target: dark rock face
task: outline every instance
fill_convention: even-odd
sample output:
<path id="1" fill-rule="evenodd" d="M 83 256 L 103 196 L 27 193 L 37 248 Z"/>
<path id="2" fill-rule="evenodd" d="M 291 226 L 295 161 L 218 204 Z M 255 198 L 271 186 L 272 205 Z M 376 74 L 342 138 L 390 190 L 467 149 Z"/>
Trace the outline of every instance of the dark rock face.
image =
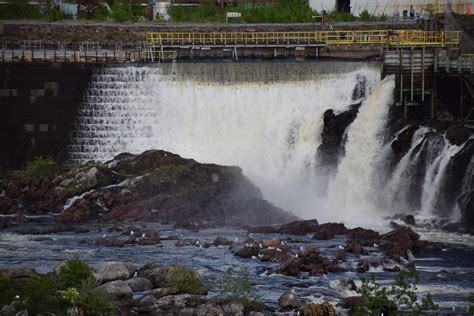
<path id="1" fill-rule="evenodd" d="M 347 128 L 355 119 L 358 113 L 357 106 L 354 106 L 354 109 L 351 109 L 336 115 L 333 110 L 327 110 L 324 114 L 323 121 L 324 119 L 324 128 L 322 134 L 322 143 L 318 148 L 318 152 L 319 160 L 322 166 L 327 166 L 336 167 L 340 158 L 344 153 L 343 138 Z"/>
<path id="2" fill-rule="evenodd" d="M 458 146 L 462 144 L 469 139 L 470 135 L 470 131 L 469 128 L 462 126 L 451 126 L 445 133 L 446 137 L 451 144 L 458 145 Z"/>
<path id="3" fill-rule="evenodd" d="M 399 159 L 404 155 L 407 153 L 411 146 L 412 139 L 414 134 L 418 128 L 419 127 L 415 125 L 411 125 L 403 131 L 397 135 L 397 137 L 391 144 L 392 149 L 397 158 Z"/>
<path id="4" fill-rule="evenodd" d="M 323 240 L 332 239 L 337 235 L 342 235 L 346 233 L 348 229 L 343 225 L 345 224 L 335 223 L 326 223 L 318 226 L 317 229 L 316 233 L 314 234 L 312 238 L 315 239 Z"/>
<path id="5" fill-rule="evenodd" d="M 466 193 L 459 198 L 459 204 L 462 216 L 465 222 L 465 225 L 471 232 L 474 231 L 474 190 L 470 190 L 472 191 Z"/>
<path id="6" fill-rule="evenodd" d="M 302 235 L 316 232 L 318 228 L 318 221 L 315 219 L 311 220 L 299 221 L 294 221 L 287 224 L 283 225 L 279 228 L 278 232 L 283 233 L 298 235 Z"/>
<path id="7" fill-rule="evenodd" d="M 121 154 L 107 164 L 89 164 L 68 170 L 53 177 L 46 177 L 30 181 L 15 180 L 7 185 L 6 192 L 9 198 L 19 199 L 29 212 L 43 213 L 55 210 L 60 213 L 56 219 L 62 223 L 77 223 L 95 220 L 157 220 L 178 222 L 185 228 L 196 229 L 227 225 L 254 225 L 284 223 L 297 218 L 275 207 L 263 199 L 259 189 L 244 176 L 240 168 L 198 163 L 171 153 L 159 150 L 149 150 L 139 155 Z M 12 208 L 10 200 L 1 199 L 9 213 Z M 74 195 L 76 199 L 63 210 L 63 206 Z M 105 240 L 98 242 L 113 243 L 118 241 Z M 144 243 L 152 242 L 149 237 Z"/>

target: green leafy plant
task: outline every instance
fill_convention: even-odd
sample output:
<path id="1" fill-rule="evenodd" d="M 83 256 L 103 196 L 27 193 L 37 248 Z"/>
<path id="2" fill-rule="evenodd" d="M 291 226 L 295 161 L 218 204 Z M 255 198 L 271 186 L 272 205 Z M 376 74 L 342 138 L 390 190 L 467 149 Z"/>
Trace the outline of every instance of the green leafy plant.
<path id="1" fill-rule="evenodd" d="M 472 313 L 474 313 L 474 292 L 470 292 L 472 293 L 469 293 L 468 299 L 470 304 L 469 308 L 469 312 Z"/>
<path id="2" fill-rule="evenodd" d="M 61 301 L 57 294 L 56 288 L 53 280 L 46 276 L 34 276 L 19 284 L 20 294 L 19 293 L 20 300 L 19 309 L 28 309 L 29 313 L 33 315 L 59 311 L 61 310 Z"/>
<path id="3" fill-rule="evenodd" d="M 187 267 L 177 266 L 169 268 L 169 282 L 170 286 L 175 288 L 181 292 L 186 293 L 195 294 L 200 294 L 205 287 L 198 273 L 192 269 Z"/>
<path id="4" fill-rule="evenodd" d="M 58 276 L 57 281 L 59 288 L 65 290 L 71 287 L 76 287 L 84 281 L 84 280 L 93 279 L 92 270 L 88 264 L 77 257 L 67 261 L 66 264 L 60 267 Z"/>
<path id="5" fill-rule="evenodd" d="M 115 312 L 115 307 L 107 301 L 105 297 L 95 289 L 95 279 L 91 278 L 87 278 L 80 283 L 79 291 L 79 295 L 77 298 L 77 306 L 84 311 L 84 315 L 97 316 L 104 316 L 113 315 Z"/>
<path id="6" fill-rule="evenodd" d="M 129 4 L 128 1 L 124 0 L 118 0 L 112 5 L 110 14 L 109 15 L 114 21 L 122 23 L 126 22 L 130 22 L 134 23 L 138 21 L 138 17 L 133 14 Z"/>
<path id="7" fill-rule="evenodd" d="M 2 5 L 0 12 L 0 19 L 42 19 L 42 14 L 41 14 L 39 5 L 30 4 L 29 0 L 9 0 L 7 4 Z"/>
<path id="8" fill-rule="evenodd" d="M 418 273 L 414 270 L 406 271 L 402 270 L 395 278 L 394 284 L 389 288 L 381 287 L 375 280 L 374 273 L 368 278 L 361 276 L 362 285 L 356 290 L 367 302 L 358 308 L 357 315 L 379 315 L 383 312 L 391 312 L 397 307 L 392 305 L 392 300 L 398 307 L 402 306 L 408 310 L 410 315 L 419 315 L 426 311 L 437 310 L 438 306 L 433 301 L 430 293 L 421 298 L 421 302 L 418 302 L 416 293 L 417 287 L 416 285 L 419 279 Z"/>
<path id="9" fill-rule="evenodd" d="M 52 157 L 48 156 L 39 156 L 32 160 L 28 162 L 26 166 L 26 170 L 29 176 L 33 179 L 38 179 L 44 176 L 52 176 L 58 171 L 59 167 L 55 162 Z"/>
<path id="10" fill-rule="evenodd" d="M 238 271 L 231 268 L 227 269 L 222 277 L 217 280 L 214 285 L 215 291 L 219 300 L 226 301 L 237 301 L 243 304 L 246 310 L 259 310 L 264 306 L 261 302 L 261 297 L 257 292 L 251 281 L 247 268 L 241 267 Z"/>

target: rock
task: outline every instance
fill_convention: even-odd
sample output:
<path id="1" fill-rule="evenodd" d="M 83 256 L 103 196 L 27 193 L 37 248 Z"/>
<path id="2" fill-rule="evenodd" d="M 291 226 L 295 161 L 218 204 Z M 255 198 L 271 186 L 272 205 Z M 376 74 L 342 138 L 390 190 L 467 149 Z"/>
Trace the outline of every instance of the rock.
<path id="1" fill-rule="evenodd" d="M 6 217 L 0 217 L 0 230 L 7 228 L 12 226 L 12 224 L 8 218 Z"/>
<path id="2" fill-rule="evenodd" d="M 303 316 L 335 316 L 337 315 L 336 311 L 333 306 L 333 305 L 326 301 L 325 301 L 321 304 L 305 304 L 301 310 Z"/>
<path id="3" fill-rule="evenodd" d="M 223 316 L 224 314 L 221 308 L 218 306 L 214 304 L 208 303 L 204 304 L 203 304 L 198 307 L 195 312 L 196 316 Z"/>
<path id="4" fill-rule="evenodd" d="M 414 226 L 416 226 L 416 222 L 414 216 L 412 215 L 407 215 L 403 217 L 402 216 L 402 221 L 409 225 Z"/>
<path id="5" fill-rule="evenodd" d="M 139 301 L 137 305 L 138 307 L 137 311 L 140 313 L 149 313 L 159 308 L 159 304 L 158 299 L 151 295 L 147 295 L 142 298 Z"/>
<path id="6" fill-rule="evenodd" d="M 470 231 L 474 231 L 474 190 L 469 191 L 471 192 L 467 192 L 461 196 L 458 200 L 459 206 L 463 220 L 465 225 Z"/>
<path id="7" fill-rule="evenodd" d="M 350 310 L 351 313 L 356 312 L 359 307 L 364 305 L 367 304 L 367 299 L 361 296 L 349 296 L 351 297 L 346 297 L 343 302 L 342 307 Z"/>
<path id="8" fill-rule="evenodd" d="M 280 274 L 288 276 L 296 276 L 298 275 L 300 270 L 301 270 L 302 264 L 300 260 L 298 259 L 291 259 L 282 263 L 278 271 Z"/>
<path id="9" fill-rule="evenodd" d="M 106 262 L 97 269 L 96 273 L 100 275 L 103 282 L 104 283 L 111 281 L 120 280 L 126 280 L 132 277 L 136 270 L 136 267 L 132 263 L 124 262 Z"/>
<path id="10" fill-rule="evenodd" d="M 196 309 L 194 308 L 187 308 L 180 309 L 177 315 L 180 316 L 194 316 L 196 313 Z"/>
<path id="11" fill-rule="evenodd" d="M 219 236 L 213 241 L 213 245 L 216 246 L 227 246 L 232 244 L 233 242 L 221 236 Z"/>
<path id="12" fill-rule="evenodd" d="M 341 283 L 347 287 L 349 289 L 353 291 L 354 291 L 358 288 L 357 287 L 354 281 L 355 280 L 350 279 L 346 279 L 348 280 L 342 280 Z"/>
<path id="13" fill-rule="evenodd" d="M 281 245 L 282 244 L 280 239 L 274 238 L 275 239 L 271 239 L 264 242 L 263 245 L 268 248 L 269 247 L 277 247 Z"/>
<path id="14" fill-rule="evenodd" d="M 160 236 L 158 232 L 154 231 L 146 230 L 148 231 L 144 231 L 140 234 L 134 240 L 135 243 L 139 245 L 153 245 L 160 244 L 161 242 Z"/>
<path id="15" fill-rule="evenodd" d="M 244 307 L 242 303 L 235 301 L 237 302 L 232 302 L 222 305 L 221 308 L 224 314 L 224 315 L 235 316 L 243 316 L 244 314 Z"/>
<path id="16" fill-rule="evenodd" d="M 451 144 L 459 146 L 461 145 L 468 140 L 471 134 L 469 128 L 462 126 L 451 126 L 446 132 L 446 138 Z"/>
<path id="17" fill-rule="evenodd" d="M 179 294 L 177 295 L 171 295 L 162 297 L 158 299 L 158 304 L 161 309 L 166 309 L 166 310 L 174 308 L 179 308 L 179 309 L 187 307 L 196 307 L 204 303 L 204 298 L 198 295 L 184 294 Z"/>
<path id="18" fill-rule="evenodd" d="M 380 238 L 380 234 L 379 233 L 369 229 L 366 229 L 359 227 L 356 228 L 347 230 L 347 235 L 349 239 L 358 240 L 375 240 Z"/>
<path id="19" fill-rule="evenodd" d="M 348 252 L 356 254 L 361 254 L 363 250 L 360 244 L 356 241 L 351 241 L 346 245 L 345 250 L 347 252 Z"/>
<path id="20" fill-rule="evenodd" d="M 411 147 L 412 140 L 414 133 L 418 130 L 418 126 L 416 125 L 410 125 L 410 126 L 402 131 L 403 132 L 398 133 L 397 138 L 391 143 L 391 147 L 395 156 L 399 159 L 405 155 Z"/>
<path id="21" fill-rule="evenodd" d="M 384 264 L 383 269 L 386 272 L 400 272 L 400 270 L 401 270 L 399 266 L 395 265 L 391 266 L 385 266 Z"/>
<path id="22" fill-rule="evenodd" d="M 21 279 L 25 278 L 25 279 L 33 277 L 38 275 L 37 271 L 33 268 L 14 268 L 12 269 L 0 269 L 0 275 L 3 274 L 7 274 L 11 276 L 12 278 L 17 279 Z"/>
<path id="23" fill-rule="evenodd" d="M 172 295 L 179 294 L 179 290 L 175 288 L 171 287 L 167 287 L 163 288 L 158 288 L 154 289 L 147 293 L 150 295 L 153 295 L 154 297 L 159 298 L 166 296 Z"/>
<path id="24" fill-rule="evenodd" d="M 407 227 L 401 227 L 381 236 L 382 240 L 381 244 L 381 248 L 384 253 L 397 260 L 399 260 L 401 256 L 406 256 L 407 251 L 410 250 L 417 254 L 420 250 L 418 246 L 419 235 Z"/>
<path id="25" fill-rule="evenodd" d="M 357 265 L 356 270 L 359 273 L 364 273 L 368 271 L 370 267 L 368 262 L 365 260 L 360 260 Z"/>
<path id="26" fill-rule="evenodd" d="M 56 217 L 56 220 L 61 223 L 80 223 L 85 222 L 89 220 L 96 219 L 100 213 L 101 209 L 97 204 L 93 203 L 86 199 L 82 198 L 75 202 L 73 205 L 66 209 Z"/>
<path id="27" fill-rule="evenodd" d="M 345 261 L 346 257 L 345 251 L 344 250 L 340 250 L 336 253 L 335 258 L 338 261 Z"/>
<path id="28" fill-rule="evenodd" d="M 109 236 L 105 236 L 107 237 L 101 237 L 97 239 L 96 238 L 95 244 L 98 245 L 108 247 L 123 247 L 128 244 L 131 244 L 131 241 L 127 239 L 120 239 L 115 237 Z"/>
<path id="29" fill-rule="evenodd" d="M 346 233 L 347 229 L 344 225 L 345 224 L 335 223 L 326 223 L 318 226 L 315 233 L 312 238 L 314 239 L 323 240 L 332 239 L 337 235 L 342 235 Z"/>
<path id="30" fill-rule="evenodd" d="M 262 261 L 284 261 L 288 259 L 289 257 L 287 251 L 277 250 L 281 248 L 277 248 L 271 249 L 269 248 L 265 248 L 267 249 L 263 249 L 258 252 L 258 258 Z"/>
<path id="31" fill-rule="evenodd" d="M 110 282 L 106 283 L 98 287 L 97 290 L 114 303 L 117 304 L 123 304 L 128 302 L 132 300 L 133 296 L 132 290 L 128 284 L 124 281 L 120 280 Z"/>
<path id="32" fill-rule="evenodd" d="M 154 287 L 151 281 L 145 278 L 141 277 L 135 277 L 130 279 L 126 280 L 126 283 L 129 285 L 133 292 L 141 292 L 145 291 L 150 290 Z"/>
<path id="33" fill-rule="evenodd" d="M 281 226 L 278 230 L 278 232 L 288 234 L 299 235 L 303 235 L 311 233 L 315 233 L 317 230 L 318 225 L 318 221 L 315 219 L 311 219 L 313 220 L 294 221 L 287 224 Z"/>
<path id="34" fill-rule="evenodd" d="M 301 304 L 299 296 L 294 293 L 290 292 L 286 292 L 282 294 L 278 300 L 279 305 L 283 308 L 286 309 L 295 309 L 300 308 Z"/>
<path id="35" fill-rule="evenodd" d="M 146 264 L 142 267 L 138 269 L 137 274 L 137 276 L 145 278 L 151 281 L 154 288 L 159 288 L 161 287 L 163 282 L 162 279 L 162 270 L 163 268 L 159 262 L 152 262 Z"/>

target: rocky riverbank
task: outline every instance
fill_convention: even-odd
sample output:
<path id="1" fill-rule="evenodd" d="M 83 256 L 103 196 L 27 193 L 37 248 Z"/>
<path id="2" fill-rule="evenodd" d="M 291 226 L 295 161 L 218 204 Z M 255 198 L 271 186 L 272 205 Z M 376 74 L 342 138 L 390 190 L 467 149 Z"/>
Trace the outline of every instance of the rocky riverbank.
<path id="1" fill-rule="evenodd" d="M 196 228 L 224 226 L 255 225 L 284 223 L 296 219 L 293 215 L 275 207 L 263 199 L 259 189 L 244 176 L 240 168 L 199 163 L 168 152 L 157 150 L 150 150 L 139 155 L 123 154 L 106 163 L 91 162 L 77 167 L 61 166 L 56 165 L 51 161 L 39 160 L 24 171 L 13 172 L 1 181 L 0 212 L 8 217 L 3 217 L 3 227 L 23 221 L 30 215 L 53 215 L 59 224 L 74 224 L 94 221 L 107 222 L 128 220 L 135 221 L 141 220 L 172 221 L 179 227 Z"/>

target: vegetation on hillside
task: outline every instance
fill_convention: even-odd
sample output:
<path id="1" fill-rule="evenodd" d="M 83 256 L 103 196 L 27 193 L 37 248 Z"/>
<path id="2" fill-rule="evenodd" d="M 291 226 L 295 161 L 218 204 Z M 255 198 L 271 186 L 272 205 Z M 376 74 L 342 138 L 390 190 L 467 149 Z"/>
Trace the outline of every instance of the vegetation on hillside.
<path id="1" fill-rule="evenodd" d="M 239 4 L 222 8 L 211 3 L 194 6 L 175 6 L 170 8 L 171 22 L 202 23 L 226 23 L 226 12 L 241 12 L 241 18 L 233 18 L 228 22 L 237 23 L 308 23 L 313 22 L 313 16 L 320 15 L 317 11 L 313 11 L 306 0 L 279 0 L 274 4 Z M 44 6 L 30 4 L 28 0 L 7 0 L 10 2 L 1 6 L 0 19 L 24 19 L 58 21 L 72 19 L 72 17 L 61 12 L 53 6 L 52 0 L 48 0 Z M 92 20 L 100 22 L 109 22 L 128 23 L 145 22 L 145 8 L 138 4 L 132 4 L 127 0 L 108 0 L 99 5 L 94 16 L 82 16 L 80 20 Z M 328 12 L 329 21 L 334 22 L 369 21 L 385 18 L 372 16 L 366 11 L 362 12 L 359 18 L 349 13 L 340 13 L 336 11 Z"/>

